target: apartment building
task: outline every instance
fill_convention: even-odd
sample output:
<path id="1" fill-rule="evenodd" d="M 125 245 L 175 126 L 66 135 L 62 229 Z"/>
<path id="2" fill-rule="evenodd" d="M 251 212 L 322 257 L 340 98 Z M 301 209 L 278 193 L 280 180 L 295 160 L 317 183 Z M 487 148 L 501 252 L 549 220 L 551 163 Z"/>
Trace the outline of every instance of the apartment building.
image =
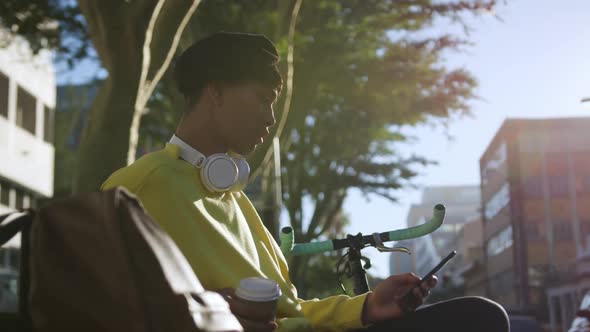
<path id="1" fill-rule="evenodd" d="M 571 280 L 575 275 L 576 258 L 586 247 L 584 240 L 590 231 L 590 132 L 590 118 L 560 118 L 556 119 L 507 119 L 500 128 L 480 159 L 483 228 L 484 234 L 485 270 L 487 281 L 487 295 L 509 309 L 529 310 L 537 313 L 541 317 L 547 316 L 547 289 Z M 563 321 L 571 320 L 572 310 L 568 310 L 569 314 L 563 316 Z"/>
<path id="2" fill-rule="evenodd" d="M 10 46 L 0 49 L 0 214 L 14 210 L 34 206 L 39 199 L 51 197 L 53 193 L 54 161 L 54 152 L 53 138 L 56 79 L 51 54 L 43 51 L 34 57 L 25 42 L 16 40 Z M 18 265 L 18 250 L 21 240 L 17 237 L 0 249 L 0 269 L 16 269 Z"/>

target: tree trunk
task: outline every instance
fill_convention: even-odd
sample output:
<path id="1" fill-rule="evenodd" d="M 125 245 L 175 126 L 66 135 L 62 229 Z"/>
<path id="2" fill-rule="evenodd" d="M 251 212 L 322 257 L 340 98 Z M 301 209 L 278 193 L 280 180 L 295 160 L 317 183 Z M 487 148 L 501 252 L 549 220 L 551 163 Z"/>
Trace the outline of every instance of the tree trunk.
<path id="1" fill-rule="evenodd" d="M 126 165 L 126 159 L 129 141 L 129 129 L 133 113 L 133 104 L 135 100 L 136 82 L 133 78 L 118 78 L 109 76 L 105 81 L 91 107 L 89 119 L 80 148 L 80 158 L 79 171 L 75 187 L 78 192 L 96 191 L 101 183 L 105 181 L 113 171 Z"/>
<path id="2" fill-rule="evenodd" d="M 116 0 L 79 0 L 79 6 L 87 22 L 90 36 L 103 66 L 109 74 L 91 107 L 89 120 L 80 147 L 80 161 L 75 188 L 77 192 L 93 191 L 98 189 L 111 173 L 127 164 L 130 142 L 130 130 L 134 113 L 138 106 L 137 99 L 140 89 L 145 95 L 140 96 L 145 102 L 170 62 L 171 53 L 176 47 L 183 21 L 192 13 L 200 1 L 184 1 L 146 0 L 130 2 L 124 2 Z M 142 76 L 142 60 L 144 56 L 144 42 L 148 32 L 153 33 L 146 55 L 150 58 Z M 150 26 L 150 20 L 158 3 L 161 9 Z M 142 86 L 149 85 L 151 90 L 140 88 L 140 78 L 143 78 Z M 139 119 L 136 119 L 136 130 L 139 126 Z"/>
<path id="3" fill-rule="evenodd" d="M 113 171 L 125 165 L 129 141 L 129 129 L 133 112 L 141 66 L 141 46 L 145 37 L 145 28 L 155 5 L 154 0 L 130 3 L 112 0 L 99 1 L 79 0 L 79 6 L 87 22 L 90 37 L 103 66 L 108 72 L 108 76 L 101 87 L 90 109 L 89 119 L 84 132 L 79 153 L 80 160 L 75 187 L 76 192 L 96 191 Z"/>

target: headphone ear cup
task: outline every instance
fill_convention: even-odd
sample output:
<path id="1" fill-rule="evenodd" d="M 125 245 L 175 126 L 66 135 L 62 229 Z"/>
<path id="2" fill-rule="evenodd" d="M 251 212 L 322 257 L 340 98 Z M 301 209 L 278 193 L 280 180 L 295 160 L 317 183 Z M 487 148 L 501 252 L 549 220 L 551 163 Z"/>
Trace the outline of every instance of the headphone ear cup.
<path id="1" fill-rule="evenodd" d="M 235 184 L 231 189 L 232 192 L 238 192 L 243 190 L 246 186 L 248 184 L 250 172 L 250 167 L 246 159 L 242 158 L 234 157 L 232 158 L 238 169 L 238 176 L 237 180 Z"/>
<path id="2" fill-rule="evenodd" d="M 229 190 L 234 187 L 238 180 L 239 171 L 238 167 L 232 158 L 225 154 L 213 154 L 207 158 L 201 169 L 201 178 L 204 186 L 211 192 L 224 192 Z"/>

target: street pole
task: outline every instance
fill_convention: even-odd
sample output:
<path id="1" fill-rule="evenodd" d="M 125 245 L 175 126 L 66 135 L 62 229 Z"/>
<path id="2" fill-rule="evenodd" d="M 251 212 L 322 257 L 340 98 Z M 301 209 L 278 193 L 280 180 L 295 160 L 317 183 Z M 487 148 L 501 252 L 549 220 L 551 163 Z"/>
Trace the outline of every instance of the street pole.
<path id="1" fill-rule="evenodd" d="M 273 139 L 273 175 L 274 179 L 273 184 L 273 190 L 274 196 L 273 203 L 274 217 L 275 215 L 277 225 L 279 224 L 279 220 L 282 206 L 282 189 L 281 166 L 281 162 L 280 143 L 279 138 L 275 136 Z"/>

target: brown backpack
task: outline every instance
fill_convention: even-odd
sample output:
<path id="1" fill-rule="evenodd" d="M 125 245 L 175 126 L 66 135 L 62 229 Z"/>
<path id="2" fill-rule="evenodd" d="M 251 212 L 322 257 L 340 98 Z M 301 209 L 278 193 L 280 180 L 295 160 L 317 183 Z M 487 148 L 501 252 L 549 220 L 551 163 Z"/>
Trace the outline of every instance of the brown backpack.
<path id="1" fill-rule="evenodd" d="M 185 258 L 173 241 L 148 215 L 134 196 L 121 188 L 92 193 L 54 202 L 36 211 L 31 210 L 16 216 L 0 227 L 0 244 L 4 243 L 19 230 L 23 230 L 20 284 L 20 317 L 22 330 L 47 331 L 180 331 L 242 331 L 240 325 L 221 296 L 204 290 Z"/>

